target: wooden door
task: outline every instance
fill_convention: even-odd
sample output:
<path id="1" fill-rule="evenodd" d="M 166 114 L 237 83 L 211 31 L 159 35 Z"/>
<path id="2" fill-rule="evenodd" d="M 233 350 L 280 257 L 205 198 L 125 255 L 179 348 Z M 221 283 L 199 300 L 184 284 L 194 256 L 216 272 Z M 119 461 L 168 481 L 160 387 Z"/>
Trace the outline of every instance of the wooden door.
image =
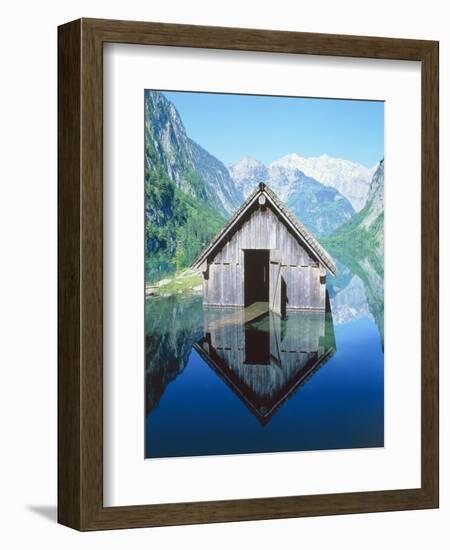
<path id="1" fill-rule="evenodd" d="M 281 315 L 281 261 L 279 253 L 277 249 L 272 249 L 270 252 L 270 286 L 269 299 L 269 309 L 280 315 Z"/>

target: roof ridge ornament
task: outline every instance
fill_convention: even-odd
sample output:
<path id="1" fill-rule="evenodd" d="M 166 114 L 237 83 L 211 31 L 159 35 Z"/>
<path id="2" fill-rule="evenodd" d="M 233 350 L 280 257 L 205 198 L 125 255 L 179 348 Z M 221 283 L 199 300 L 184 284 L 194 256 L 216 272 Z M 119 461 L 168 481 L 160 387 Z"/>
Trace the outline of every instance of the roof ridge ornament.
<path id="1" fill-rule="evenodd" d="M 264 191 L 264 190 L 266 186 L 264 182 L 262 180 L 259 184 L 259 187 L 260 191 Z"/>

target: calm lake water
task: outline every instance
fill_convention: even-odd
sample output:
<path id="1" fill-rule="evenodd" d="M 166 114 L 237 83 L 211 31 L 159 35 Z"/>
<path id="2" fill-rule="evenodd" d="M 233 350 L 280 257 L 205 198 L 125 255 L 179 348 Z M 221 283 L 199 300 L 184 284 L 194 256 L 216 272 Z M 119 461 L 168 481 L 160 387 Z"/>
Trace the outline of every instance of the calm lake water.
<path id="1" fill-rule="evenodd" d="M 203 309 L 201 295 L 146 299 L 146 458 L 285 451 L 361 448 L 384 446 L 384 432 L 383 275 L 378 263 L 368 259 L 351 269 L 340 263 L 338 277 L 326 278 L 331 309 L 328 313 L 289 313 L 285 319 L 270 313 L 246 323 L 240 310 Z"/>

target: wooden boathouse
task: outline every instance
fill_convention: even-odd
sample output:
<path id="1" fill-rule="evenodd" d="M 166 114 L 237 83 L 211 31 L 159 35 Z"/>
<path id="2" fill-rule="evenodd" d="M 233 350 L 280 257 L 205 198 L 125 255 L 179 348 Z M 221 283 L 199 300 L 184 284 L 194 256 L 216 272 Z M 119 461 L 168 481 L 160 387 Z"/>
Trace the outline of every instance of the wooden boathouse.
<path id="1" fill-rule="evenodd" d="M 261 182 L 255 190 L 195 260 L 193 267 L 203 272 L 203 302 L 205 306 L 234 307 L 247 307 L 255 303 L 264 304 L 264 308 L 280 314 L 290 310 L 315 310 L 322 311 L 326 309 L 326 272 L 336 275 L 336 267 L 332 259 L 312 235 L 286 207 L 272 190 Z"/>

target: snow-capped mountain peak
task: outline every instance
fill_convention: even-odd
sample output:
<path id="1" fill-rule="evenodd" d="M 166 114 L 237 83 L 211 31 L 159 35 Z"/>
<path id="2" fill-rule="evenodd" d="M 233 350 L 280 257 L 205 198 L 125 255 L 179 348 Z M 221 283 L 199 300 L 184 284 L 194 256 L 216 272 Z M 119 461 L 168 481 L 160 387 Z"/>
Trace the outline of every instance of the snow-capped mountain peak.
<path id="1" fill-rule="evenodd" d="M 258 170 L 262 168 L 266 168 L 262 162 L 253 157 L 249 156 L 245 156 L 235 163 L 228 166 L 230 172 L 234 173 L 237 176 L 245 176 L 250 171 Z"/>
<path id="2" fill-rule="evenodd" d="M 266 166 L 255 158 L 246 156 L 237 162 L 227 167 L 231 176 L 239 190 L 246 197 L 252 192 L 256 184 L 261 181 L 267 182 L 268 178 L 268 170 Z"/>
<path id="3" fill-rule="evenodd" d="M 307 176 L 311 177 L 324 184 L 334 187 L 348 199 L 356 211 L 361 210 L 367 199 L 372 177 L 376 167 L 369 168 L 356 162 L 337 158 L 324 154 L 317 157 L 302 157 L 295 153 L 291 153 L 273 162 L 269 165 L 269 169 L 275 168 L 287 171 L 299 170 Z"/>
<path id="4" fill-rule="evenodd" d="M 296 153 L 291 153 L 280 158 L 280 159 L 276 160 L 269 164 L 269 169 L 276 167 L 282 167 L 286 169 L 300 169 L 302 162 L 302 158 Z"/>
<path id="5" fill-rule="evenodd" d="M 292 208 L 293 213 L 316 234 L 321 235 L 329 234 L 339 225 L 349 219 L 354 213 L 354 209 L 348 200 L 338 191 L 330 186 L 325 185 L 313 178 L 306 175 L 300 168 L 303 159 L 294 153 L 272 163 L 268 167 L 256 159 L 246 156 L 228 168 L 237 188 L 246 198 L 260 181 L 267 183 L 287 206 Z"/>

